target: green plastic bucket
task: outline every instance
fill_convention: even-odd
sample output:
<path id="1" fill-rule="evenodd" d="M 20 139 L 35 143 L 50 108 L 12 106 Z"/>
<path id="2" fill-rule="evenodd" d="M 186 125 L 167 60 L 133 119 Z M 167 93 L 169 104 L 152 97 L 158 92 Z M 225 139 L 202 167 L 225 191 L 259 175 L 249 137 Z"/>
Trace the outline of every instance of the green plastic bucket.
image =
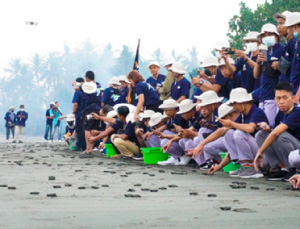
<path id="1" fill-rule="evenodd" d="M 106 156 L 109 158 L 114 155 L 118 155 L 117 154 L 112 144 L 105 144 L 106 152 Z"/>
<path id="2" fill-rule="evenodd" d="M 168 159 L 169 155 L 168 153 L 163 153 L 162 149 L 159 147 L 148 147 L 146 148 L 141 148 L 143 155 L 144 160 L 144 164 L 157 164 L 157 162 L 162 161 L 164 161 Z"/>
<path id="3" fill-rule="evenodd" d="M 230 171 L 234 171 L 239 169 L 240 168 L 240 164 L 234 164 L 231 162 L 223 168 L 223 171 L 229 173 Z M 222 159 L 224 159 L 227 153 L 226 152 L 223 152 L 219 153 Z"/>
<path id="4" fill-rule="evenodd" d="M 73 146 L 71 141 L 69 141 L 69 149 L 71 150 L 75 150 L 77 148 Z"/>

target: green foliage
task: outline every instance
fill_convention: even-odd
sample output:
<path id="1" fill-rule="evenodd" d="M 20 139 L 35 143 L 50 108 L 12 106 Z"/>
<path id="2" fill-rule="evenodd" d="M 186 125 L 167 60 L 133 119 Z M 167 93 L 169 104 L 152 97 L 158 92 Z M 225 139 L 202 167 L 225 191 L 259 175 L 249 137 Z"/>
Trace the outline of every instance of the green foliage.
<path id="1" fill-rule="evenodd" d="M 272 0 L 272 3 L 268 3 L 267 1 L 263 4 L 258 6 L 254 11 L 248 7 L 247 7 L 245 2 L 240 3 L 240 15 L 235 15 L 230 19 L 229 23 L 229 31 L 226 36 L 229 38 L 231 46 L 237 49 L 242 49 L 242 44 L 241 42 L 243 37 L 250 31 L 255 31 L 260 32 L 263 25 L 267 23 L 277 24 L 273 18 L 273 15 L 278 12 L 282 12 L 287 10 L 293 12 L 300 12 L 300 5 L 298 0 Z"/>

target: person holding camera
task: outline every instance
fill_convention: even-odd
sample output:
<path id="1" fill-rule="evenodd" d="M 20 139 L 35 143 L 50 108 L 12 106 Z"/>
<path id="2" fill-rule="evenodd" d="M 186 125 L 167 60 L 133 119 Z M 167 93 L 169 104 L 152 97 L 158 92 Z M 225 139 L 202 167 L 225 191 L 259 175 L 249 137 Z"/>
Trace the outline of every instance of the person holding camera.
<path id="1" fill-rule="evenodd" d="M 13 140 L 14 138 L 15 132 L 15 128 L 16 116 L 14 112 L 14 108 L 12 105 L 6 114 L 4 118 L 6 122 L 5 124 L 6 130 L 6 137 L 7 141 L 9 140 L 10 132 L 11 132 Z"/>

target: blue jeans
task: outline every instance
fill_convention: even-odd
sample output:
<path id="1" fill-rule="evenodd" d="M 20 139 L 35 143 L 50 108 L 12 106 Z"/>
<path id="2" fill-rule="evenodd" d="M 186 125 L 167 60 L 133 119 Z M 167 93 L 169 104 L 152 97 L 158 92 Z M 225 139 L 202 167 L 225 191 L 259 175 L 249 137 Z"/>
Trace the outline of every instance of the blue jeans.
<path id="1" fill-rule="evenodd" d="M 57 131 L 58 138 L 57 136 L 58 140 L 62 140 L 62 126 L 60 124 L 62 123 L 58 122 L 57 123 L 54 127 L 53 136 L 52 134 L 52 139 L 51 139 L 52 141 L 56 132 Z"/>
<path id="2" fill-rule="evenodd" d="M 15 126 L 11 127 L 6 127 L 6 139 L 9 140 L 10 131 L 12 134 L 12 138 L 14 138 L 15 130 Z"/>
<path id="3" fill-rule="evenodd" d="M 52 134 L 53 125 L 51 124 L 46 124 L 46 128 L 44 138 L 46 140 L 48 140 L 48 137 L 49 131 L 50 133 L 50 139 L 49 140 L 54 140 L 53 139 L 53 132 Z"/>

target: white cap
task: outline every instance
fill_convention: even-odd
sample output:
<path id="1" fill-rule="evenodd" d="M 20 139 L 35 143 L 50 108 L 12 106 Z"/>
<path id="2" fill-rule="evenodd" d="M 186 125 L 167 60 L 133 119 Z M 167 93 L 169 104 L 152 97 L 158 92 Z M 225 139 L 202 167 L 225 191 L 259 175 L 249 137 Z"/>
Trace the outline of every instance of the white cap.
<path id="1" fill-rule="evenodd" d="M 227 65 L 225 64 L 225 60 L 222 58 L 220 61 L 219 65 L 217 66 L 219 67 L 223 65 Z M 235 62 L 232 58 L 228 58 L 230 64 L 234 65 L 235 63 Z"/>
<path id="2" fill-rule="evenodd" d="M 164 66 L 170 65 L 174 63 L 175 61 L 174 57 L 172 56 L 168 56 L 170 57 L 166 57 L 164 60 Z"/>
<path id="3" fill-rule="evenodd" d="M 253 99 L 252 94 L 247 92 L 246 89 L 242 88 L 235 88 L 230 92 L 229 101 L 227 101 L 228 104 L 237 103 L 241 103 L 246 102 L 253 101 Z"/>
<path id="4" fill-rule="evenodd" d="M 141 121 L 145 118 L 152 118 L 150 117 L 156 113 L 152 110 L 145 110 L 144 112 L 139 114 L 140 120 Z"/>
<path id="5" fill-rule="evenodd" d="M 278 34 L 277 28 L 276 26 L 270 23 L 266 23 L 268 24 L 264 24 L 262 27 L 261 32 L 258 36 L 258 39 L 261 40 L 261 36 L 266 32 L 274 33 L 279 36 L 279 32 Z"/>
<path id="6" fill-rule="evenodd" d="M 114 118 L 119 114 L 117 112 L 113 110 L 113 111 L 108 112 L 106 116 L 106 117 L 110 118 Z"/>
<path id="7" fill-rule="evenodd" d="M 151 118 L 149 122 L 150 127 L 152 127 L 158 124 L 165 118 L 167 118 L 167 116 L 162 114 L 159 112 L 156 113 L 151 116 Z"/>
<path id="8" fill-rule="evenodd" d="M 173 99 L 168 99 L 166 100 L 163 101 L 163 104 L 160 105 L 159 108 L 164 110 L 165 109 L 175 109 L 179 107 L 179 104 Z"/>
<path id="9" fill-rule="evenodd" d="M 8 109 L 14 109 L 14 106 L 12 106 Z M 53 104 L 54 104 L 54 103 L 53 102 Z"/>
<path id="10" fill-rule="evenodd" d="M 151 68 L 149 67 L 153 65 L 159 67 L 160 69 L 160 66 L 158 62 L 159 61 L 151 61 L 148 66 L 148 68 Z"/>
<path id="11" fill-rule="evenodd" d="M 97 86 L 95 82 L 85 82 L 84 84 L 83 82 L 82 89 L 83 91 L 88 94 L 92 94 L 96 92 L 97 88 Z"/>
<path id="12" fill-rule="evenodd" d="M 203 61 L 201 65 L 199 66 L 202 68 L 213 66 L 218 66 L 219 62 L 218 64 L 218 58 L 210 54 L 206 55 L 208 56 L 205 56 Z"/>
<path id="13" fill-rule="evenodd" d="M 120 81 L 123 81 L 128 84 L 130 83 L 127 77 L 128 76 L 122 75 L 121 74 L 118 78 L 120 83 Z"/>
<path id="14" fill-rule="evenodd" d="M 119 78 L 117 77 L 112 77 L 108 83 L 110 85 L 116 85 L 120 86 L 121 84 L 120 85 Z"/>
<path id="15" fill-rule="evenodd" d="M 228 105 L 228 103 L 225 103 L 221 105 L 218 109 L 218 114 L 219 114 L 218 118 L 221 119 L 225 116 L 234 111 L 233 107 Z"/>
<path id="16" fill-rule="evenodd" d="M 210 90 L 205 92 L 199 96 L 193 96 L 196 98 L 201 100 L 201 103 L 198 104 L 199 107 L 201 107 L 212 104 L 216 103 L 220 103 L 225 98 L 223 97 L 219 97 L 215 91 Z"/>
<path id="17" fill-rule="evenodd" d="M 258 39 L 258 35 L 259 37 L 260 33 L 255 31 L 252 32 L 251 30 L 250 33 L 249 31 L 243 39 L 243 42 L 245 42 L 249 40 L 255 40 L 259 42 L 261 41 Z"/>
<path id="18" fill-rule="evenodd" d="M 179 112 L 176 113 L 178 114 L 182 114 L 188 112 L 194 108 L 196 104 L 194 104 L 192 100 L 188 99 L 185 99 L 181 101 L 179 105 Z"/>
<path id="19" fill-rule="evenodd" d="M 275 13 L 273 16 L 273 17 L 276 21 L 280 18 L 286 19 L 287 16 L 293 12 L 287 11 L 282 12 L 284 13 Z"/>
<path id="20" fill-rule="evenodd" d="M 74 114 L 68 114 L 66 118 L 67 123 L 68 122 L 71 121 L 75 121 L 75 117 Z"/>
<path id="21" fill-rule="evenodd" d="M 174 62 L 170 68 L 169 67 L 169 71 L 172 71 L 179 74 L 186 74 L 186 72 L 184 68 L 184 65 L 182 63 L 178 62 Z"/>
<path id="22" fill-rule="evenodd" d="M 285 24 L 282 26 L 287 27 L 298 24 L 300 23 L 300 12 L 294 12 L 292 13 L 287 15 L 285 23 Z"/>

